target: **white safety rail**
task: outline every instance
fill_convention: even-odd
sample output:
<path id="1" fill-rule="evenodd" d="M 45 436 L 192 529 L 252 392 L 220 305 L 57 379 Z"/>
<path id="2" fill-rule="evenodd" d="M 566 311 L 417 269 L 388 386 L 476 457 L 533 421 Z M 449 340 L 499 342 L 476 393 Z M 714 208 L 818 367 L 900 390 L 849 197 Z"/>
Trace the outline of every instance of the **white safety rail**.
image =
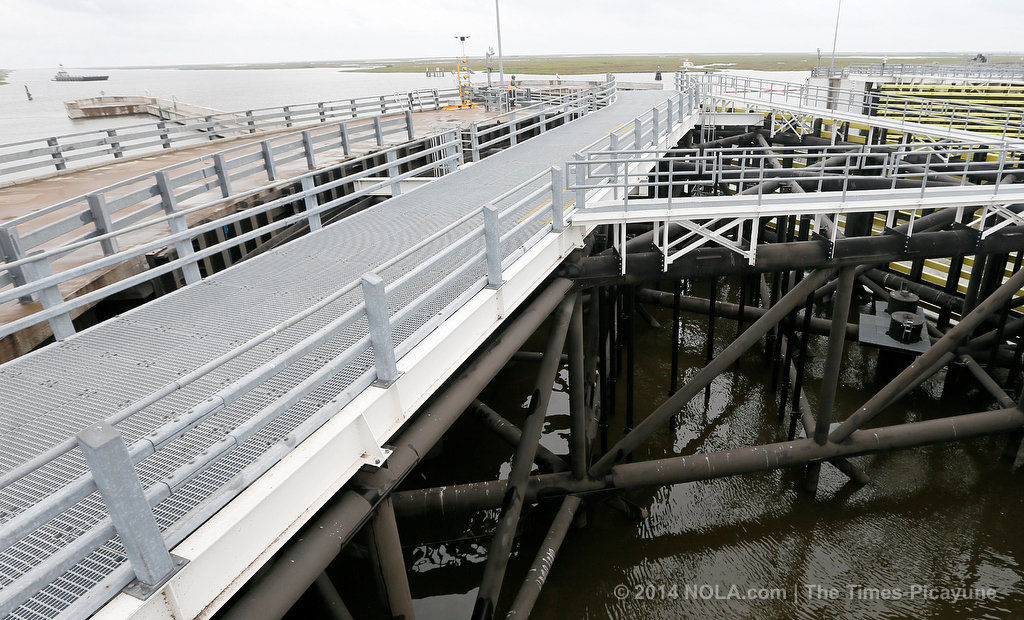
<path id="1" fill-rule="evenodd" d="M 217 512 L 226 511 L 205 528 L 219 531 L 226 519 L 256 519 L 284 529 L 261 544 L 256 552 L 263 560 L 297 523 L 277 521 L 280 510 L 253 511 L 267 496 L 236 507 L 228 502 L 255 482 L 270 484 L 268 495 L 280 501 L 323 502 L 322 491 L 311 491 L 310 479 L 335 490 L 363 463 L 379 464 L 387 455 L 381 445 L 488 334 L 583 239 L 565 225 L 578 207 L 566 200 L 559 168 L 540 172 L 470 212 L 290 318 L 116 411 L 87 435 L 68 438 L 0 475 L 0 490 L 8 513 L 0 533 L 0 549 L 22 549 L 35 560 L 3 569 L 0 614 L 47 615 L 37 594 L 73 567 L 109 547 L 116 557 L 118 546 L 110 540 L 135 541 L 144 553 L 131 552 L 91 590 L 82 590 L 60 603 L 63 614 L 89 615 L 134 578 L 157 585 L 178 567 L 165 555 Z M 260 455 L 233 478 L 219 481 L 210 496 L 184 518 L 159 531 L 153 527 L 149 508 L 195 490 L 190 485 L 212 463 L 227 458 L 297 403 L 336 381 L 353 367 L 362 369 L 340 392 L 307 412 L 295 429 L 268 442 Z M 129 424 L 139 412 L 197 381 L 215 380 L 221 369 L 342 299 L 352 302 L 333 318 L 241 376 L 221 386 L 205 400 L 177 411 L 124 446 L 119 435 L 103 425 Z M 176 440 L 280 374 L 295 372 L 312 373 L 225 432 L 197 458 L 174 464 L 173 471 L 154 480 L 146 470 Z M 250 560 L 235 568 L 213 567 L 201 555 L 181 571 L 199 587 L 157 593 L 144 603 L 119 603 L 132 606 L 147 605 L 150 613 L 195 615 L 221 593 L 234 591 Z M 697 117 L 683 96 L 677 96 L 636 119 L 637 129 L 626 123 L 585 148 L 607 149 L 622 134 L 641 136 L 641 148 L 666 148 L 695 124 Z M 37 544 L 51 537 L 50 527 L 100 492 L 109 492 L 111 480 L 123 485 L 126 502 L 136 507 L 113 521 L 108 516 L 79 529 L 68 529 L 59 544 Z M 19 486 L 48 475 L 56 466 L 69 480 L 47 496 L 18 494 Z M 387 283 L 377 275 L 423 250 L 431 256 Z M 434 144 L 440 166 L 457 163 L 455 134 Z M 54 276 L 3 294 L 6 300 L 59 283 Z M 268 471 L 295 450 L 304 452 L 303 460 L 274 475 Z M 316 465 L 328 457 L 339 478 L 326 481 Z M 200 536 L 189 544 L 226 551 L 220 543 Z M 310 218 L 332 205 L 325 202 L 292 218 Z M 72 300 L 42 313 L 49 319 L 68 310 Z M 236 541 L 240 528 L 231 527 L 220 536 Z M 315 198 L 329 183 L 298 196 Z M 312 444 L 302 443 L 321 427 L 326 428 Z M 306 482 L 275 483 L 300 474 Z M 180 258 L 165 267 L 180 268 L 187 262 Z M 188 230 L 164 241 L 188 239 Z M 344 346 L 322 349 L 340 338 Z M 77 452 L 80 444 L 88 467 Z M 395 175 L 380 183 L 400 181 Z M 447 323 L 458 312 L 456 324 Z"/>
<path id="2" fill-rule="evenodd" d="M 958 222 L 965 210 L 975 211 L 975 216 L 964 222 L 983 238 L 1007 226 L 1024 224 L 1016 204 L 1024 201 L 1020 153 L 997 147 L 980 147 L 957 142 L 925 142 L 891 146 L 877 145 L 858 147 L 740 147 L 672 150 L 668 154 L 638 149 L 590 151 L 581 158 L 567 162 L 567 189 L 585 191 L 601 187 L 615 190 L 602 201 L 590 201 L 572 218 L 573 225 L 592 226 L 609 223 L 617 228 L 615 247 L 620 251 L 625 274 L 624 228 L 631 223 L 653 223 L 665 270 L 671 263 L 700 247 L 710 245 L 728 248 L 755 264 L 760 219 L 782 216 L 806 217 L 809 232 L 833 243 L 844 229 L 848 213 L 873 213 L 885 221 L 875 232 L 882 234 L 904 221 L 908 223 L 907 237 L 914 235 L 914 221 L 924 213 L 947 207 L 959 208 Z M 662 164 L 655 173 L 630 172 L 641 162 Z M 687 232 L 670 240 L 668 224 L 681 225 Z"/>
<path id="3" fill-rule="evenodd" d="M 132 178 L 30 213 L 0 226 L 0 251 L 6 262 L 0 266 L 0 303 L 9 303 L 15 293 L 20 303 L 41 302 L 44 311 L 0 327 L 0 336 L 48 319 L 58 341 L 74 333 L 70 316 L 65 312 L 50 318 L 49 310 L 65 303 L 59 285 L 86 274 L 95 273 L 162 247 L 175 246 L 186 284 L 200 281 L 199 261 L 207 257 L 284 226 L 283 219 L 197 252 L 192 245 L 196 236 L 296 201 L 305 200 L 313 231 L 319 227 L 319 214 L 341 202 L 365 196 L 400 192 L 401 182 L 454 169 L 458 135 L 454 131 L 414 142 L 410 110 L 401 116 L 363 119 L 285 135 L 204 156 Z M 497 115 L 485 130 L 498 136 L 476 147 L 509 146 L 549 127 L 573 120 L 607 105 L 610 99 L 607 83 L 591 93 L 570 93 L 564 101 L 546 102 L 534 106 L 524 115 Z M 318 156 L 328 151 L 347 156 L 358 142 L 383 147 L 385 137 L 398 133 L 406 142 L 306 174 L 278 180 L 277 167 L 297 160 L 315 170 Z M 198 225 L 190 225 L 188 218 L 233 201 L 298 181 L 303 191 Z M 384 156 L 387 162 L 317 187 L 314 177 Z M 119 237 L 150 230 L 166 231 L 159 239 L 121 252 Z M 240 193 L 232 190 L 232 183 L 248 177 L 265 175 L 270 183 Z M 54 268 L 56 259 L 81 253 L 89 260 L 64 271 Z M 410 160 L 440 152 L 434 163 L 399 174 L 399 168 L 409 168 Z M 95 301 L 122 290 L 122 282 L 90 292 L 87 297 Z M 334 201 L 325 193 L 358 182 L 358 190 Z M 163 268 L 130 278 L 130 282 L 146 281 L 168 272 Z M 186 208 L 180 203 L 212 193 L 218 196 Z M 63 307 L 75 309 L 89 305 L 78 298 Z M 97 261 L 90 258 L 98 245 L 107 259 Z M 42 278 L 57 284 L 41 287 L 35 283 Z M 400 156 L 398 150 L 417 151 L 414 155 Z"/>
<path id="4" fill-rule="evenodd" d="M 1024 119 L 1020 112 L 997 107 L 973 105 L 963 103 L 825 86 L 819 86 L 718 73 L 676 73 L 676 89 L 697 89 L 707 110 L 728 109 L 761 110 L 773 114 L 773 128 L 796 122 L 792 128 L 800 135 L 811 132 L 814 120 L 826 119 L 865 124 L 909 134 L 922 138 L 928 136 L 960 140 L 974 139 L 989 144 L 997 141 L 1024 142 Z"/>
<path id="5" fill-rule="evenodd" d="M 328 101 L 228 112 L 98 130 L 0 144 L 0 181 L 15 179 L 27 172 L 49 168 L 59 171 L 108 159 L 120 159 L 130 152 L 151 153 L 181 145 L 193 145 L 220 138 L 241 136 L 364 116 L 396 114 L 406 111 L 436 110 L 459 100 L 457 89 L 431 89 L 385 95 Z"/>
<path id="6" fill-rule="evenodd" d="M 887 77 L 933 77 L 962 80 L 980 80 L 996 82 L 1005 82 L 1024 81 L 1024 65 L 1013 65 L 981 63 L 969 64 L 927 64 L 882 62 L 873 64 L 854 64 L 842 67 L 832 67 L 814 66 L 811 72 L 812 77 L 882 76 Z"/>

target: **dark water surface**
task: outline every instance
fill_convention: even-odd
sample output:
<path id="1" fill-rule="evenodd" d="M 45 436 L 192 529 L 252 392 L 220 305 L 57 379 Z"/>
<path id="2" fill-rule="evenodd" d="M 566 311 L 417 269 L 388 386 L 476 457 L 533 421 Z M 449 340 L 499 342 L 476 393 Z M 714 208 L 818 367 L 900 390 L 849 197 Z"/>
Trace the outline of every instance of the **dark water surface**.
<path id="1" fill-rule="evenodd" d="M 1023 617 L 1024 611 L 1022 508 L 1019 479 L 999 457 L 1006 439 L 998 437 L 855 458 L 873 479 L 866 487 L 854 487 L 832 466 L 824 464 L 817 500 L 799 491 L 799 471 L 777 471 L 625 493 L 626 498 L 649 510 L 649 518 L 637 523 L 602 503 L 587 510 L 588 526 L 570 531 L 534 610 L 535 618 L 668 618 L 747 617 L 786 618 Z M 674 433 L 664 428 L 635 455 L 637 460 L 712 451 L 783 440 L 787 428 L 777 420 L 778 395 L 770 393 L 762 345 L 744 355 L 740 368 L 715 379 L 707 409 L 700 395 L 687 406 Z M 484 564 L 495 512 L 400 522 L 418 618 L 469 617 Z M 512 451 L 467 414 L 445 438 L 443 455 L 414 472 L 408 486 L 428 486 L 506 477 Z M 991 399 L 964 378 L 943 398 L 943 370 L 874 421 L 879 426 L 996 408 Z M 664 400 L 668 386 L 671 310 L 650 309 L 664 327 L 655 330 L 637 318 L 636 409 L 638 420 Z M 847 344 L 837 408 L 843 418 L 886 383 L 877 373 L 877 352 Z M 519 362 L 506 367 L 481 398 L 516 424 L 523 423 L 536 364 Z M 504 606 L 509 603 L 557 508 L 557 502 L 530 512 L 506 578 Z M 567 369 L 563 367 L 552 401 L 542 444 L 560 454 L 568 453 Z M 685 380 L 704 366 L 706 317 L 683 313 L 681 371 Z M 813 408 L 816 404 L 827 338 L 814 337 L 806 389 Z M 933 598 L 954 595 L 957 589 L 994 588 L 995 597 L 952 601 Z M 721 351 L 735 335 L 736 322 L 719 319 L 716 324 L 716 351 Z M 617 418 L 612 421 L 610 443 L 622 434 L 625 381 L 619 380 Z M 735 301 L 737 285 L 721 282 L 721 298 Z M 461 536 L 464 540 L 450 544 L 431 542 Z M 542 333 L 529 346 L 542 349 Z M 707 294 L 700 284 L 692 294 Z"/>

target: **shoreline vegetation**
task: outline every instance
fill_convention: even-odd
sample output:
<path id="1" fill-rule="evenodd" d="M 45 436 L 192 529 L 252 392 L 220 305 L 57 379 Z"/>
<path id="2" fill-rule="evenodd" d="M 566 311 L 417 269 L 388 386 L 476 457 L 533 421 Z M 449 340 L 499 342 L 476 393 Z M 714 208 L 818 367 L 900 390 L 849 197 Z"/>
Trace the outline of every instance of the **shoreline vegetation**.
<path id="1" fill-rule="evenodd" d="M 0 85 L 3 85 L 7 84 L 6 79 L 8 75 L 8 70 L 0 69 Z"/>
<path id="2" fill-rule="evenodd" d="M 717 54 L 605 55 L 510 56 L 504 59 L 504 71 L 508 74 L 590 74 L 610 72 L 625 73 L 655 72 L 659 66 L 666 72 L 673 72 L 688 60 L 699 68 L 794 71 L 809 70 L 818 63 L 816 54 L 783 53 L 735 54 L 721 53 Z M 170 65 L 139 67 L 120 67 L 134 69 L 235 70 L 329 68 L 357 72 L 380 73 L 422 73 L 429 69 L 439 68 L 447 72 L 454 68 L 454 57 L 435 58 L 316 61 L 301 62 Z M 953 64 L 969 62 L 975 55 L 968 53 L 923 53 L 893 53 L 888 56 L 888 63 L 928 64 L 932 63 Z M 857 53 L 837 55 L 835 66 L 881 62 L 886 53 Z M 487 71 L 483 57 L 469 57 L 471 71 L 478 72 Z M 990 62 L 1020 62 L 1020 55 L 991 55 Z M 821 64 L 831 64 L 830 56 L 822 55 Z M 492 58 L 493 71 L 497 71 L 497 58 Z"/>

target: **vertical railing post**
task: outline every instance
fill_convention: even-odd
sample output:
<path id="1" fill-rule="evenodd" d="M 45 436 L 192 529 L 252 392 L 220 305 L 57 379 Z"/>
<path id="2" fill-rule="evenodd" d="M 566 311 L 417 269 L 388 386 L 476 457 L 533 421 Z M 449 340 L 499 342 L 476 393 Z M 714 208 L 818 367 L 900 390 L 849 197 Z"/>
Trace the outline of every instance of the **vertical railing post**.
<path id="1" fill-rule="evenodd" d="M 478 131 L 478 125 L 475 121 L 470 124 L 470 137 L 471 157 L 473 162 L 476 162 L 480 160 L 480 153 Z"/>
<path id="2" fill-rule="evenodd" d="M 659 111 L 656 107 L 652 109 L 652 142 L 656 145 L 660 137 L 660 115 Z"/>
<path id="3" fill-rule="evenodd" d="M 174 216 L 167 221 L 172 235 L 184 232 L 189 228 L 185 216 L 178 213 L 177 200 L 170 183 L 169 174 L 165 171 L 157 171 L 156 176 L 157 185 L 162 198 L 162 203 L 165 214 Z M 201 280 L 201 275 L 196 260 L 187 260 L 195 254 L 191 238 L 185 238 L 174 242 L 174 246 L 178 257 L 187 261 L 181 268 L 186 284 L 192 284 Z"/>
<path id="4" fill-rule="evenodd" d="M 613 199 L 619 198 L 619 163 L 611 163 L 610 166 L 612 176 L 611 180 Z M 612 159 L 620 159 L 622 156 L 619 152 L 619 135 L 613 132 L 609 136 L 609 150 L 612 154 Z"/>
<path id="5" fill-rule="evenodd" d="M 123 157 L 123 153 L 116 129 L 106 130 L 107 136 L 107 143 L 110 145 L 112 154 L 115 159 Z"/>
<path id="6" fill-rule="evenodd" d="M 302 138 L 305 158 L 306 160 L 308 169 L 312 170 L 316 168 L 315 156 L 314 149 L 310 132 L 307 130 L 302 132 Z"/>
<path id="7" fill-rule="evenodd" d="M 37 281 L 54 275 L 48 258 L 40 258 L 24 264 L 24 274 L 27 283 Z M 65 340 L 76 333 L 69 313 L 62 313 L 47 320 L 57 341 Z M 37 297 L 45 310 L 62 304 L 64 300 L 56 284 L 37 290 Z M 39 249 L 33 255 L 43 253 Z"/>
<path id="8" fill-rule="evenodd" d="M 217 136 L 214 130 L 215 123 L 214 123 L 212 115 L 208 115 L 204 117 L 204 119 L 209 141 L 210 140 L 216 140 Z"/>
<path id="9" fill-rule="evenodd" d="M 638 151 L 642 149 L 642 121 L 638 116 L 634 121 L 634 149 Z"/>
<path id="10" fill-rule="evenodd" d="M 578 152 L 573 154 L 575 169 L 576 199 L 576 208 L 581 210 L 585 208 L 586 190 L 584 186 L 586 185 L 587 173 L 586 164 L 582 153 Z"/>
<path id="11" fill-rule="evenodd" d="M 272 147 L 268 139 L 261 142 L 261 149 L 264 162 L 264 166 L 269 181 L 275 181 L 277 178 L 276 165 L 274 161 Z"/>
<path id="12" fill-rule="evenodd" d="M 106 207 L 105 198 L 102 193 L 94 193 L 87 195 L 88 204 L 93 219 L 97 235 L 101 235 L 113 232 L 114 229 L 109 210 Z M 118 252 L 118 243 L 116 237 L 113 237 L 99 241 L 104 254 L 109 256 Z"/>
<path id="13" fill-rule="evenodd" d="M 461 137 L 460 132 L 456 129 L 442 135 L 441 140 L 447 140 L 449 145 L 445 152 L 448 159 L 447 165 L 449 173 L 457 171 L 459 164 L 464 163 L 461 154 Z"/>
<path id="14" fill-rule="evenodd" d="M 322 124 L 326 122 L 326 116 L 324 104 L 323 102 L 318 102 L 317 105 L 319 120 Z"/>
<path id="15" fill-rule="evenodd" d="M 356 118 L 358 115 L 357 105 L 355 99 L 351 99 L 350 102 L 350 106 L 351 114 L 352 118 Z"/>
<path id="16" fill-rule="evenodd" d="M 551 178 L 551 192 L 552 231 L 556 232 L 560 232 L 564 230 L 565 226 L 565 221 L 563 199 L 564 184 L 562 170 L 556 166 L 552 166 L 550 170 Z"/>
<path id="17" fill-rule="evenodd" d="M 222 197 L 229 197 L 232 193 L 230 178 L 226 163 L 225 156 L 221 153 L 216 153 L 213 155 L 214 167 L 221 187 Z"/>
<path id="18" fill-rule="evenodd" d="M 256 128 L 255 121 L 252 110 L 247 110 L 245 114 L 247 118 L 247 123 L 249 127 L 249 133 L 251 134 L 256 133 Z"/>
<path id="19" fill-rule="evenodd" d="M 380 103 L 380 107 L 381 115 L 383 115 L 387 113 L 387 107 L 386 100 L 384 95 L 379 96 Z"/>
<path id="20" fill-rule="evenodd" d="M 376 384 L 383 387 L 391 384 L 398 376 L 391 326 L 384 281 L 380 276 L 372 272 L 364 275 L 361 280 L 371 342 L 374 353 L 377 378 Z"/>
<path id="21" fill-rule="evenodd" d="M 667 100 L 666 113 L 666 133 L 670 134 L 673 128 L 674 123 L 672 105 L 672 100 L 671 98 Z"/>
<path id="22" fill-rule="evenodd" d="M 52 147 L 51 156 L 55 167 L 58 171 L 66 169 L 66 162 L 63 156 L 60 146 L 56 137 L 51 137 L 46 140 L 48 146 Z"/>
<path id="23" fill-rule="evenodd" d="M 25 254 L 20 242 L 20 239 L 16 229 L 12 226 L 0 226 L 0 253 L 8 264 L 25 258 Z M 12 286 L 17 287 L 27 283 L 26 272 L 22 266 L 7 268 L 12 278 Z M 34 301 L 32 293 L 19 298 L 20 304 L 28 304 Z"/>
<path id="24" fill-rule="evenodd" d="M 543 133 L 547 130 L 546 127 L 547 118 L 546 114 L 546 110 L 542 110 L 539 114 L 539 124 L 538 122 L 539 133 Z"/>
<path id="25" fill-rule="evenodd" d="M 400 173 L 398 166 L 393 164 L 393 163 L 397 158 L 394 148 L 385 151 L 385 159 L 390 165 L 387 170 L 388 177 L 392 179 L 391 186 L 391 192 L 392 196 L 397 196 L 401 194 L 401 182 L 397 178 Z"/>
<path id="26" fill-rule="evenodd" d="M 120 433 L 105 421 L 89 426 L 78 435 L 78 444 L 87 462 L 94 481 L 102 496 L 107 512 L 113 523 L 137 579 L 144 584 L 151 586 L 159 584 L 174 571 L 174 561 L 168 551 L 130 456 Z"/>
<path id="27" fill-rule="evenodd" d="M 412 111 L 411 109 L 407 109 L 404 114 L 405 118 L 406 125 L 407 135 L 408 140 L 413 140 L 415 136 L 413 120 Z"/>
<path id="28" fill-rule="evenodd" d="M 284 117 L 285 123 L 285 127 L 288 128 L 292 126 L 292 117 L 290 113 L 290 106 L 283 106 Z"/>
<path id="29" fill-rule="evenodd" d="M 304 204 L 305 210 L 309 213 L 308 222 L 310 231 L 320 230 L 322 227 L 321 215 L 316 211 L 319 206 L 315 191 L 316 183 L 313 175 L 306 175 L 301 177 L 300 181 L 301 189 L 304 194 Z"/>
<path id="30" fill-rule="evenodd" d="M 415 101 L 413 92 L 410 91 L 407 95 L 408 99 L 408 111 L 412 111 L 413 110 L 415 105 Z"/>
<path id="31" fill-rule="evenodd" d="M 352 154 L 352 140 L 348 136 L 348 123 L 342 123 L 340 132 L 341 134 L 341 151 L 347 156 Z"/>
<path id="32" fill-rule="evenodd" d="M 162 120 L 157 123 L 157 126 L 160 132 L 159 136 L 161 140 L 162 148 L 167 149 L 171 148 L 171 142 L 170 137 L 167 131 L 167 125 L 165 121 Z"/>
<path id="33" fill-rule="evenodd" d="M 485 248 L 488 280 L 487 287 L 493 289 L 500 288 L 503 282 L 501 264 L 500 231 L 500 225 L 499 212 L 495 205 L 488 203 L 483 208 Z"/>
<path id="34" fill-rule="evenodd" d="M 517 127 L 516 114 L 515 110 L 510 110 L 509 131 L 509 140 L 510 146 L 515 146 L 517 143 L 517 135 L 516 137 Z"/>
<path id="35" fill-rule="evenodd" d="M 373 126 L 376 142 L 378 146 L 383 146 L 384 142 L 383 132 L 381 122 L 381 117 L 382 116 L 378 115 L 373 117 Z"/>
<path id="36" fill-rule="evenodd" d="M 432 89 L 433 100 L 434 104 L 434 109 L 437 110 L 441 109 L 441 104 L 439 96 L 438 89 L 434 88 L 436 89 Z"/>

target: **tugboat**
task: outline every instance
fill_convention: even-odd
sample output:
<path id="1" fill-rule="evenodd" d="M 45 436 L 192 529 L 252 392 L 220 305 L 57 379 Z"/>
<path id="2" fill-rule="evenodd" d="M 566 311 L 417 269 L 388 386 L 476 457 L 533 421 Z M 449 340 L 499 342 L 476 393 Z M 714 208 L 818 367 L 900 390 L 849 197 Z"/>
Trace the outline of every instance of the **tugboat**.
<path id="1" fill-rule="evenodd" d="M 109 76 L 107 75 L 99 75 L 77 76 L 72 75 L 67 72 L 61 64 L 60 69 L 52 79 L 52 81 L 103 81 L 108 80 Z"/>

